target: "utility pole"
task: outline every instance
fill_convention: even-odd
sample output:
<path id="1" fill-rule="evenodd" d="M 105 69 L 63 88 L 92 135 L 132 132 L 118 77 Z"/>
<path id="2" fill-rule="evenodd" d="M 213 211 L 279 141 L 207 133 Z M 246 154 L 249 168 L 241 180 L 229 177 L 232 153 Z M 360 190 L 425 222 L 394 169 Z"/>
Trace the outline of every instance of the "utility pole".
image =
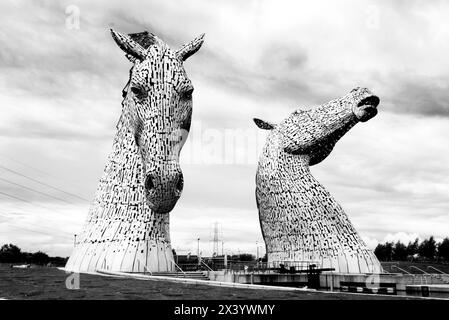
<path id="1" fill-rule="evenodd" d="M 256 241 L 256 248 L 257 252 L 256 257 L 256 261 L 259 262 L 259 248 L 258 241 Z"/>
<path id="2" fill-rule="evenodd" d="M 223 251 L 224 259 L 223 263 L 224 261 L 224 268 L 227 269 L 227 253 L 226 255 Z"/>
<path id="3" fill-rule="evenodd" d="M 76 240 L 77 234 L 74 234 L 74 248 L 76 245 Z"/>
<path id="4" fill-rule="evenodd" d="M 198 249 L 197 253 L 198 261 L 198 265 L 202 264 L 201 263 L 200 250 L 200 238 L 197 239 L 198 243 Z"/>
<path id="5" fill-rule="evenodd" d="M 223 246 L 222 231 L 220 231 L 220 226 L 218 222 L 215 222 L 214 225 L 213 233 L 213 237 L 211 241 L 213 242 L 213 256 L 215 257 L 219 256 L 220 241 L 221 243 L 222 241 L 222 255 L 223 253 Z"/>
<path id="6" fill-rule="evenodd" d="M 213 256 L 218 256 L 219 241 L 218 228 L 218 224 L 216 221 L 214 224 L 214 229 L 213 246 Z"/>

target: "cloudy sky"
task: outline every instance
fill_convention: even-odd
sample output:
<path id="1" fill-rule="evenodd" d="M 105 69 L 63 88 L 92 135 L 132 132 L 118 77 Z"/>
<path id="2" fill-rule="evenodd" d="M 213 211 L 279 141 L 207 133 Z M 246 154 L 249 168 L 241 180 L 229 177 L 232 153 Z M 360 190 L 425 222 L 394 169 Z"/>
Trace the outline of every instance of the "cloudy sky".
<path id="1" fill-rule="evenodd" d="M 219 222 L 225 250 L 255 252 L 262 241 L 254 195 L 257 160 L 267 133 L 254 128 L 251 118 L 256 117 L 278 123 L 296 109 L 315 106 L 345 94 L 358 85 L 370 88 L 382 98 L 378 116 L 366 123 L 359 124 L 343 137 L 326 161 L 312 168 L 312 172 L 339 201 L 364 239 L 372 248 L 378 241 L 409 240 L 433 235 L 440 239 L 449 235 L 449 60 L 448 1 L 229 1 L 48 1 L 14 1 L 0 2 L 0 244 L 13 242 L 26 250 L 42 250 L 53 255 L 69 255 L 73 245 L 73 234 L 79 233 L 110 150 L 121 108 L 121 91 L 128 78 L 129 63 L 110 37 L 109 27 L 121 32 L 151 31 L 175 48 L 204 32 L 206 39 L 202 49 L 185 63 L 186 70 L 195 87 L 192 131 L 181 155 L 185 182 L 183 195 L 170 216 L 173 247 L 180 253 L 196 250 L 196 239 L 200 236 L 202 252 L 210 253 L 214 222 Z"/>

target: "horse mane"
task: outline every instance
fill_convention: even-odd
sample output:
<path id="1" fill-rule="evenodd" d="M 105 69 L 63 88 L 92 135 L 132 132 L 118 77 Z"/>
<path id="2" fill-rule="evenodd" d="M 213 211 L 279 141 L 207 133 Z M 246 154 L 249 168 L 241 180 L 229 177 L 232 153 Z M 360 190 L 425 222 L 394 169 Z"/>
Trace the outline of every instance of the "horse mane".
<path id="1" fill-rule="evenodd" d="M 156 39 L 154 34 L 147 32 L 149 31 L 144 31 L 144 32 L 128 34 L 129 37 L 140 45 L 145 49 L 147 49 L 151 46 L 157 43 Z M 133 66 L 130 70 L 129 75 L 129 79 L 127 83 L 122 91 L 122 97 L 125 98 L 126 96 L 126 90 L 130 82 Z M 128 59 L 134 60 L 131 57 L 127 55 Z"/>
<path id="2" fill-rule="evenodd" d="M 152 45 L 156 44 L 156 42 L 155 35 L 146 31 L 143 32 L 128 34 L 129 37 L 140 45 L 145 49 L 147 49 Z"/>
<path id="3" fill-rule="evenodd" d="M 154 34 L 148 32 L 148 31 L 144 31 L 139 33 L 134 33 L 128 34 L 129 37 L 140 45 L 144 48 L 147 49 L 151 46 L 157 43 L 156 39 Z M 122 105 L 123 107 L 123 103 L 126 98 L 127 94 L 127 89 L 130 83 L 132 74 L 133 66 L 130 70 L 129 73 L 129 77 L 128 81 L 122 91 L 122 96 L 123 98 Z M 116 125 L 117 130 L 118 129 L 123 120 L 123 112 Z"/>

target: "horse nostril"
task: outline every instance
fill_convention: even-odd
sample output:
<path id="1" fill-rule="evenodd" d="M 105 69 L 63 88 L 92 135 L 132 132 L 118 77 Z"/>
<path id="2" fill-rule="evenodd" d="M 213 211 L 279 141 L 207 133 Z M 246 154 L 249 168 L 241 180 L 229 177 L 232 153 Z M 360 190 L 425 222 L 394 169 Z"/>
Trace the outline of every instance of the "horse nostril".
<path id="1" fill-rule="evenodd" d="M 368 105 L 376 107 L 379 105 L 380 101 L 380 99 L 376 96 L 372 95 L 362 100 L 358 105 L 358 107 L 361 107 L 365 105 Z"/>
<path id="2" fill-rule="evenodd" d="M 182 191 L 183 189 L 183 176 L 182 173 L 178 179 L 176 186 L 176 188 L 178 191 Z"/>
<path id="3" fill-rule="evenodd" d="M 153 179 L 152 179 L 150 175 L 149 174 L 146 178 L 145 185 L 146 189 L 149 190 L 153 189 L 154 187 Z"/>

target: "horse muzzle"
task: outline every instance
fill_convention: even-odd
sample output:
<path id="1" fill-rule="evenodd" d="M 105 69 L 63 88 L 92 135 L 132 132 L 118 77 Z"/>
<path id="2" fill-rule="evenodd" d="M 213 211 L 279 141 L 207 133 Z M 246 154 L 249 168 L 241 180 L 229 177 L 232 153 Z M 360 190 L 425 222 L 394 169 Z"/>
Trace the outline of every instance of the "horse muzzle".
<path id="1" fill-rule="evenodd" d="M 145 183 L 145 193 L 146 199 L 151 210 L 157 213 L 163 214 L 168 213 L 173 209 L 181 195 L 184 183 L 181 170 L 168 174 L 156 176 L 150 173 L 146 176 Z"/>
<path id="2" fill-rule="evenodd" d="M 370 95 L 359 102 L 356 107 L 353 111 L 355 115 L 361 122 L 365 122 L 376 116 L 378 112 L 377 107 L 380 103 L 380 99 L 376 96 L 374 95 Z"/>

